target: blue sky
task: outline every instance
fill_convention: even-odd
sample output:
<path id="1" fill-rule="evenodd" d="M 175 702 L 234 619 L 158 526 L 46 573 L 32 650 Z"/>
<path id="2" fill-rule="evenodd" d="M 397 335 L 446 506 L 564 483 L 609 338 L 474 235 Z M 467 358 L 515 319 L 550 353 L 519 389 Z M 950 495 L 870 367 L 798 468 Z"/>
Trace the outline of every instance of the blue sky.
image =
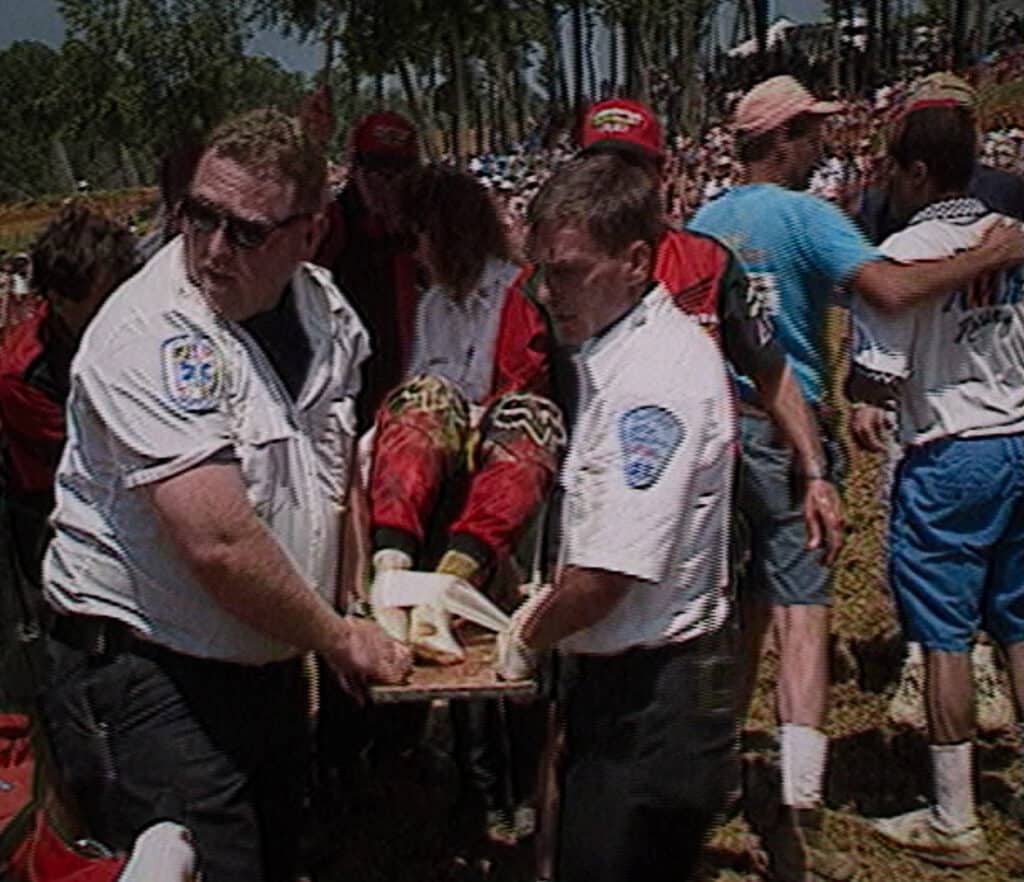
<path id="1" fill-rule="evenodd" d="M 0 0 L 0 50 L 15 41 L 24 39 L 37 40 L 56 46 L 63 40 L 64 28 L 54 0 Z M 262 32 L 255 36 L 250 46 L 250 53 L 275 57 L 285 68 L 309 72 L 316 69 L 320 60 L 320 54 L 316 45 L 304 45 L 293 39 L 286 39 L 273 32 Z M 773 0 L 771 7 L 772 16 L 785 15 L 798 21 L 814 20 L 824 16 L 825 0 Z M 730 17 L 734 3 L 725 0 L 723 14 Z"/>

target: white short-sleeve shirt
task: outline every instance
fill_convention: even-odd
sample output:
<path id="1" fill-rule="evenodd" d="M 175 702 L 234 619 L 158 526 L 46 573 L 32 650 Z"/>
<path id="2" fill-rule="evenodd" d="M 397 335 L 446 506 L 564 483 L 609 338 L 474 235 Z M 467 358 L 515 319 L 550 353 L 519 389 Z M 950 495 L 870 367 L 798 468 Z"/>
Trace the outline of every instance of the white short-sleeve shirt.
<path id="1" fill-rule="evenodd" d="M 945 437 L 979 437 L 1024 431 L 1024 309 L 1021 269 L 977 280 L 973 288 L 926 300 L 911 309 L 894 315 L 879 311 L 857 297 L 853 313 L 855 367 L 899 382 L 900 425 L 903 444 L 917 445 Z M 898 262 L 944 259 L 978 244 L 994 216 L 975 198 L 960 198 L 932 204 L 913 217 L 907 228 L 889 237 L 881 247 L 881 251 Z"/>
<path id="2" fill-rule="evenodd" d="M 444 378 L 456 386 L 471 403 L 481 403 L 490 395 L 493 383 L 496 344 L 499 331 L 502 308 L 507 290 L 518 271 L 515 265 L 492 256 L 487 260 L 479 285 L 461 301 L 456 301 L 443 285 L 433 285 L 421 294 L 417 307 L 413 345 L 408 375 L 428 374 Z"/>
<path id="3" fill-rule="evenodd" d="M 294 402 L 257 342 L 240 325 L 217 316 L 185 277 L 182 240 L 178 237 L 111 296 L 87 330 L 72 366 L 67 443 L 56 480 L 55 536 L 44 562 L 45 596 L 60 611 L 120 619 L 152 641 L 189 655 L 254 664 L 289 658 L 296 651 L 257 632 L 222 609 L 198 583 L 162 534 L 143 487 L 181 473 L 218 455 L 238 461 L 254 510 L 312 589 L 331 599 L 335 591 L 340 525 L 351 465 L 360 365 L 368 353 L 367 333 L 324 269 L 305 263 L 291 280 L 296 309 L 314 354 L 302 389 Z"/>
<path id="4" fill-rule="evenodd" d="M 728 542 L 732 484 L 737 444 L 732 392 L 720 351 L 698 324 L 679 310 L 662 287 L 657 287 L 611 329 L 586 343 L 575 357 L 579 398 L 574 431 L 559 480 L 566 494 L 562 517 L 561 565 L 607 570 L 633 578 L 623 600 L 603 620 L 562 640 L 560 650 L 573 653 L 613 654 L 632 648 L 687 640 L 718 629 L 729 613 Z"/>

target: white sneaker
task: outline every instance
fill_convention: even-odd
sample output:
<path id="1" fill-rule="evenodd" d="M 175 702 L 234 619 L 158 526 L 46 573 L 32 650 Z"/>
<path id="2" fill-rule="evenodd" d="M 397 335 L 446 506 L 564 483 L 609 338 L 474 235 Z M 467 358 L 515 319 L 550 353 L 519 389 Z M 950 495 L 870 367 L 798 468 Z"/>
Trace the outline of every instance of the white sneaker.
<path id="1" fill-rule="evenodd" d="M 882 839 L 895 846 L 912 853 L 921 859 L 939 866 L 960 867 L 972 866 L 988 860 L 988 846 L 983 832 L 978 824 L 955 833 L 946 831 L 937 821 L 932 807 L 909 812 L 892 818 L 879 819 L 873 822 L 874 830 Z"/>
<path id="2" fill-rule="evenodd" d="M 446 611 L 434 606 L 423 604 L 413 608 L 410 619 L 409 642 L 415 654 L 426 661 L 445 666 L 459 664 L 465 660 L 465 652 L 452 634 L 450 628 L 450 616 Z"/>
<path id="3" fill-rule="evenodd" d="M 908 659 L 904 662 L 901 672 L 900 680 L 888 706 L 888 717 L 891 724 L 897 727 L 905 727 L 923 730 L 927 727 L 924 692 L 925 668 L 923 662 Z"/>

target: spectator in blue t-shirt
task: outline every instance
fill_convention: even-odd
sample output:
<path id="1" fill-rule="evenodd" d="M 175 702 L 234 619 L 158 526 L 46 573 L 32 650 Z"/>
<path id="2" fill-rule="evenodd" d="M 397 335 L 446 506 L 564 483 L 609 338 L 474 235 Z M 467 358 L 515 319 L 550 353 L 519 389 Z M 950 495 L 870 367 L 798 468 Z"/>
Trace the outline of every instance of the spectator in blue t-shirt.
<path id="1" fill-rule="evenodd" d="M 1024 261 L 1024 232 L 1000 226 L 978 248 L 945 261 L 903 265 L 884 260 L 843 214 L 825 201 L 802 192 L 821 157 L 823 121 L 840 105 L 818 101 L 794 78 L 781 75 L 757 85 L 738 103 L 734 122 L 740 159 L 746 166 L 746 182 L 700 209 L 689 227 L 717 238 L 734 249 L 749 273 L 752 292 L 776 326 L 777 335 L 789 355 L 808 403 L 822 412 L 824 392 L 824 317 L 834 287 L 847 285 L 877 307 L 894 311 L 964 284 L 976 276 Z M 828 684 L 828 570 L 805 545 L 794 489 L 806 481 L 835 480 L 834 461 L 797 473 L 791 451 L 778 440 L 749 380 L 739 377 L 743 455 L 737 510 L 749 530 L 749 561 L 740 586 L 753 670 L 768 623 L 774 627 L 780 651 L 777 703 L 780 725 L 782 789 L 780 810 L 752 817 L 778 882 L 803 881 L 811 871 L 826 878 L 847 878 L 855 868 L 848 857 L 821 843 L 821 808 L 827 741 L 823 732 Z"/>

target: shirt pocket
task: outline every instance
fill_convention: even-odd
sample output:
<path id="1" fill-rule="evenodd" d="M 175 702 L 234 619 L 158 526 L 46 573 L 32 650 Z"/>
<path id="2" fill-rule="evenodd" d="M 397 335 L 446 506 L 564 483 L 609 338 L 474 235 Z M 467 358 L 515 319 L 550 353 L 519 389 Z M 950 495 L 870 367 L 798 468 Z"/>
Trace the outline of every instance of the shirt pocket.
<path id="1" fill-rule="evenodd" d="M 266 521 L 273 521 L 274 514 L 284 505 L 298 506 L 302 495 L 302 476 L 296 473 L 298 464 L 293 452 L 298 432 L 286 416 L 268 402 L 259 404 L 251 403 L 239 415 L 236 428 L 236 452 L 250 501 L 259 516 Z"/>
<path id="2" fill-rule="evenodd" d="M 318 469 L 321 481 L 329 497 L 339 506 L 344 506 L 351 471 L 354 466 L 356 431 L 356 410 L 354 397 L 347 396 L 326 402 L 321 424 L 322 428 L 317 443 Z"/>

